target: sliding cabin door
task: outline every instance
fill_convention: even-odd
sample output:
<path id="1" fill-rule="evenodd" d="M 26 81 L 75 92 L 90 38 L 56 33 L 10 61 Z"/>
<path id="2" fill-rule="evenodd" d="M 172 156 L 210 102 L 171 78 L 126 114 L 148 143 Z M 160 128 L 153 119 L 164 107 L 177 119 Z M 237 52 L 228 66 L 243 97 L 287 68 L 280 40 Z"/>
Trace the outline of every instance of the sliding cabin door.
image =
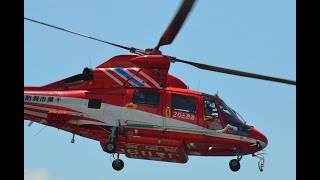
<path id="1" fill-rule="evenodd" d="M 200 111 L 199 96 L 197 95 L 192 95 L 179 92 L 177 92 L 167 91 L 166 98 L 166 106 L 165 111 L 166 117 L 165 124 L 166 128 L 170 129 L 186 131 L 197 131 L 199 130 L 198 121 L 202 119 L 199 118 Z"/>

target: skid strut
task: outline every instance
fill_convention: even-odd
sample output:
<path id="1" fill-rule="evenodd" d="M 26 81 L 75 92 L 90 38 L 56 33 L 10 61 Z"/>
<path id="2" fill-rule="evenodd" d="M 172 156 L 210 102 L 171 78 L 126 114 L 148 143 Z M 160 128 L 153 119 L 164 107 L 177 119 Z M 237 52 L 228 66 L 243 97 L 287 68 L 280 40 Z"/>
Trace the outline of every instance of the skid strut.
<path id="1" fill-rule="evenodd" d="M 111 129 L 111 133 L 107 140 L 106 141 L 106 152 L 109 153 L 115 153 L 116 151 L 116 145 L 114 141 L 115 137 L 115 135 L 117 127 L 113 126 Z"/>
<path id="2" fill-rule="evenodd" d="M 236 156 L 237 154 L 237 159 L 233 159 L 229 162 L 229 166 L 231 170 L 235 172 L 239 170 L 240 168 L 240 161 L 242 158 L 243 157 L 242 152 L 240 148 L 236 148 L 235 150 Z"/>
<path id="3" fill-rule="evenodd" d="M 234 150 L 236 151 L 237 159 L 239 162 L 241 160 L 243 156 L 242 153 L 241 149 L 237 148 Z"/>

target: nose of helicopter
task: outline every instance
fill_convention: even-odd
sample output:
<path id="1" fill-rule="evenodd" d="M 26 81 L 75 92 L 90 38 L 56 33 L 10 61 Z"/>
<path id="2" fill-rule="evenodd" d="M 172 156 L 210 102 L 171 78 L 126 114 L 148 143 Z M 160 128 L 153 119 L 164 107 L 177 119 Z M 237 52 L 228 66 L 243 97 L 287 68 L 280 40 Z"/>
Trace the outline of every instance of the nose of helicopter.
<path id="1" fill-rule="evenodd" d="M 264 147 L 265 149 L 268 143 L 268 140 L 265 135 L 264 135 L 256 129 L 253 127 L 251 127 L 251 132 L 250 137 L 257 140 L 260 144 L 262 148 L 260 150 L 264 149 Z"/>

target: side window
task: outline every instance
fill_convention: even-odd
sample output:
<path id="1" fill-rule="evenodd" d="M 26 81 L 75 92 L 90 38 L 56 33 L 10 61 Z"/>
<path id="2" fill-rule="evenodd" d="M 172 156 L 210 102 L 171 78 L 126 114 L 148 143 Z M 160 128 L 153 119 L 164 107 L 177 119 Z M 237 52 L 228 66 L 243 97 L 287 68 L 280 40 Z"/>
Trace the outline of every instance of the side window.
<path id="1" fill-rule="evenodd" d="M 89 99 L 88 108 L 100 109 L 101 105 L 101 102 L 103 102 L 99 99 Z"/>
<path id="2" fill-rule="evenodd" d="M 175 110 L 183 111 L 185 112 L 196 113 L 196 98 L 194 97 L 180 95 L 172 94 L 171 99 L 172 109 Z"/>
<path id="3" fill-rule="evenodd" d="M 160 96 L 159 92 L 155 91 L 143 90 L 135 90 L 133 96 L 133 103 L 137 104 L 150 105 L 155 106 L 159 106 L 159 102 Z"/>
<path id="4" fill-rule="evenodd" d="M 218 112 L 214 101 L 213 99 L 206 98 L 204 99 L 205 115 L 214 116 L 218 116 Z"/>
<path id="5" fill-rule="evenodd" d="M 204 104 L 205 112 L 204 110 L 205 116 L 208 116 L 210 117 L 207 120 L 206 118 L 208 117 L 205 117 L 206 125 L 207 123 L 207 128 L 213 130 L 219 130 L 223 129 L 221 121 L 218 116 L 217 106 L 216 105 L 213 99 L 208 98 L 204 98 Z"/>

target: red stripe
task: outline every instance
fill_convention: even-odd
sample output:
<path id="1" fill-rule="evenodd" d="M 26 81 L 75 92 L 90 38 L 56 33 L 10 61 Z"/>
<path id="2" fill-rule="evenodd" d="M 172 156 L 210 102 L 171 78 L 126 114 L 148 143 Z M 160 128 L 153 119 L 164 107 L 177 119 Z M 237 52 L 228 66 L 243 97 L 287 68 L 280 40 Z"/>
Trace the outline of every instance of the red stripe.
<path id="1" fill-rule="evenodd" d="M 119 81 L 123 84 L 126 80 L 125 80 L 120 76 L 115 73 L 115 72 L 108 68 L 103 68 L 103 69 L 113 76 L 117 79 L 119 80 L 117 81 Z M 111 81 L 120 86 L 120 84 L 118 84 L 118 82 L 117 82 L 110 77 L 110 76 L 103 72 L 104 75 L 108 77 L 108 79 L 111 79 L 108 81 Z"/>
<path id="2" fill-rule="evenodd" d="M 160 86 L 162 82 L 159 78 L 155 77 L 155 74 L 148 71 L 143 70 L 141 71 L 147 75 L 156 82 L 157 82 Z M 150 83 L 155 86 L 152 82 Z"/>
<path id="3" fill-rule="evenodd" d="M 49 112 L 47 110 L 33 109 L 35 108 L 24 107 L 24 110 L 28 110 L 41 113 L 47 114 Z"/>
<path id="4" fill-rule="evenodd" d="M 115 70 L 114 71 L 108 68 L 105 69 L 105 70 L 112 75 L 117 79 L 123 83 L 127 80 L 124 80 L 121 76 L 114 72 Z"/>
<path id="5" fill-rule="evenodd" d="M 53 96 L 57 97 L 60 96 L 61 92 L 60 90 L 60 92 L 56 91 L 50 91 L 42 90 L 44 91 L 38 90 L 25 90 L 25 92 L 24 90 L 25 94 L 30 95 L 28 94 L 32 95 L 36 95 L 49 96 Z"/>
<path id="6" fill-rule="evenodd" d="M 42 91 L 36 90 L 38 91 L 32 91 L 26 90 L 25 92 L 24 90 L 24 95 L 41 96 L 53 97 L 57 98 L 62 97 L 72 97 L 76 98 L 78 97 L 82 97 L 85 92 L 87 92 L 87 90 L 80 90 L 64 91 L 65 90 L 59 91 L 45 91 L 47 90 Z"/>
<path id="7" fill-rule="evenodd" d="M 30 120 L 37 120 L 41 119 L 42 120 L 47 118 L 45 117 L 41 117 L 39 116 L 26 113 L 24 113 L 24 116 L 30 117 Z M 47 112 L 42 111 L 44 110 L 39 110 L 30 108 L 26 108 L 25 106 L 24 110 L 27 110 L 35 112 L 47 114 Z"/>
<path id="8" fill-rule="evenodd" d="M 120 86 L 116 81 L 115 81 L 107 74 L 102 70 L 101 69 L 101 73 L 97 74 L 99 75 L 99 77 L 100 78 L 98 79 L 103 78 L 103 81 L 107 82 L 109 84 L 113 83 Z M 107 70 L 109 69 L 105 68 L 101 68 L 103 69 L 112 75 L 112 73 Z M 102 76 L 104 77 L 100 77 L 101 76 Z"/>
<path id="9" fill-rule="evenodd" d="M 46 118 L 39 117 L 37 116 L 24 113 L 24 119 L 30 120 L 34 121 L 39 122 L 46 119 Z"/>

